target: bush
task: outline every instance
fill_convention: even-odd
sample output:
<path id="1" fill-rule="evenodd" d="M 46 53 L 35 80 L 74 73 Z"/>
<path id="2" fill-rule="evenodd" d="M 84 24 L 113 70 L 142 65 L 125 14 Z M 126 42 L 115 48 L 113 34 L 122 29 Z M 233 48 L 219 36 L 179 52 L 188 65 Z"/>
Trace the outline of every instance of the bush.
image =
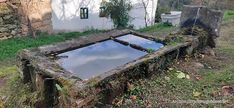
<path id="1" fill-rule="evenodd" d="M 128 0 L 109 0 L 111 1 L 107 2 L 104 3 L 106 8 L 105 11 L 106 14 L 109 15 L 113 22 L 115 27 L 118 28 L 124 28 L 128 27 L 130 17 L 129 15 L 129 11 L 130 11 L 132 7 L 130 1 Z"/>

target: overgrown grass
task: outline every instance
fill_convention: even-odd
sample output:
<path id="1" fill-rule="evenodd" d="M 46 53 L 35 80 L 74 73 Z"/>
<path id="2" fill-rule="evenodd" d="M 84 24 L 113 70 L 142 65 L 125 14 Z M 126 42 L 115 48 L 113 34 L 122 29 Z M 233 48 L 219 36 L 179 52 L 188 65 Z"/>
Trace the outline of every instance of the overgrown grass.
<path id="1" fill-rule="evenodd" d="M 17 107 L 22 108 L 29 108 L 29 105 L 33 105 L 36 100 L 40 98 L 38 98 L 39 96 L 35 93 L 37 92 L 32 92 L 31 87 L 30 88 L 29 84 L 24 84 L 19 76 L 19 74 L 17 71 L 17 70 L 16 66 L 12 65 L 14 66 L 1 66 L 0 69 L 0 79 L 1 77 L 1 76 L 6 78 L 7 80 L 6 84 L 4 84 L 4 87 L 1 87 L 0 94 L 0 98 L 8 97 L 1 101 L 3 101 L 5 107 L 8 108 L 13 108 L 17 106 Z"/>
<path id="2" fill-rule="evenodd" d="M 129 92 L 128 92 L 119 100 L 125 100 L 125 102 L 119 106 L 124 107 L 145 107 L 149 105 L 153 107 L 178 107 L 185 107 L 185 106 L 190 108 L 197 107 L 228 107 L 225 105 L 233 105 L 233 97 L 223 96 L 222 93 L 222 87 L 227 85 L 231 85 L 231 87 L 234 83 L 233 76 L 234 78 L 234 65 L 230 65 L 217 70 L 211 69 L 205 69 L 200 71 L 198 75 L 201 75 L 201 80 L 192 80 L 185 78 L 184 79 L 178 78 L 176 74 L 175 74 L 177 70 L 171 71 L 161 74 L 158 76 L 154 77 L 151 79 L 147 79 L 134 83 L 132 86 L 133 89 Z M 204 104 L 200 103 L 186 104 L 173 103 L 173 101 L 179 101 L 182 100 L 205 100 L 203 101 L 210 100 L 226 100 L 230 103 L 222 104 L 211 104 L 213 103 Z M 130 98 L 133 96 L 137 97 L 134 99 Z"/>
<path id="3" fill-rule="evenodd" d="M 89 30 L 91 31 L 79 32 L 61 33 L 49 35 L 50 34 L 43 33 L 39 34 L 36 38 L 30 37 L 21 37 L 13 38 L 5 40 L 1 40 L 0 43 L 0 60 L 5 60 L 3 59 L 11 58 L 15 56 L 17 52 L 18 51 L 25 48 L 37 47 L 43 45 L 49 44 L 57 42 L 59 42 L 70 39 L 76 37 L 77 37 L 94 33 L 102 32 L 104 31 L 94 30 Z"/>
<path id="4" fill-rule="evenodd" d="M 0 69 L 0 78 L 2 78 L 10 75 L 15 73 L 16 71 L 16 67 L 14 66 L 1 66 Z"/>

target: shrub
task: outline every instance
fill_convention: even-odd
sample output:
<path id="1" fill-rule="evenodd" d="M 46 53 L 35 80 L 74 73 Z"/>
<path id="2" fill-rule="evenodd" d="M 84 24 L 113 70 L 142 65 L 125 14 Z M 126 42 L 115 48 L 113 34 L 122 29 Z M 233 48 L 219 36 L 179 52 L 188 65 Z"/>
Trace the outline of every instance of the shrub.
<path id="1" fill-rule="evenodd" d="M 124 28 L 128 27 L 129 21 L 130 20 L 129 11 L 130 11 L 132 7 L 130 1 L 128 0 L 110 0 L 109 2 L 105 2 L 105 8 L 106 6 L 105 12 L 108 16 L 109 15 L 113 22 L 115 27 L 118 28 Z"/>

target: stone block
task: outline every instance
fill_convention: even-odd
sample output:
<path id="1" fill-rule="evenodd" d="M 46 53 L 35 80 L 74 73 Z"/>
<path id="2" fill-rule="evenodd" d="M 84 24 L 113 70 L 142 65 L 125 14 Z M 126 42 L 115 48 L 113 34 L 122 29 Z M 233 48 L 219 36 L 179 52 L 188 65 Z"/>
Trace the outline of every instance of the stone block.
<path id="1" fill-rule="evenodd" d="M 4 24 L 4 22 L 1 16 L 0 18 L 0 25 Z"/>
<path id="2" fill-rule="evenodd" d="M 197 6 L 185 5 L 183 11 L 182 10 L 181 23 L 181 27 L 191 27 L 195 24 L 196 25 L 202 26 L 210 31 L 210 35 L 211 33 L 214 37 L 218 37 L 220 32 L 221 23 L 223 18 L 223 12 L 219 10 L 210 9 L 204 6 Z"/>
<path id="3" fill-rule="evenodd" d="M 13 17 L 13 14 L 7 14 L 9 15 L 5 15 L 3 18 L 4 20 L 13 19 L 14 15 Z"/>
<path id="4" fill-rule="evenodd" d="M 8 24 L 7 27 L 9 30 L 12 30 L 17 28 L 17 25 L 12 24 L 14 25 Z"/>
<path id="5" fill-rule="evenodd" d="M 0 39 L 7 36 L 9 34 L 4 33 L 0 33 Z"/>
<path id="6" fill-rule="evenodd" d="M 207 39 L 208 39 L 207 44 L 207 45 L 211 47 L 215 47 L 216 46 L 215 39 L 219 36 L 220 32 L 221 25 L 223 18 L 223 12 L 219 10 L 209 9 L 208 7 L 202 6 L 197 6 L 185 5 L 183 11 L 182 10 L 181 23 L 181 28 L 184 29 L 184 28 L 189 29 L 191 30 L 194 26 L 198 26 L 204 29 L 208 34 Z"/>
<path id="7" fill-rule="evenodd" d="M 12 34 L 13 36 L 17 34 L 17 31 L 16 30 L 12 30 L 11 32 L 11 36 Z"/>
<path id="8" fill-rule="evenodd" d="M 10 30 L 4 27 L 0 27 L 0 33 L 8 32 Z"/>

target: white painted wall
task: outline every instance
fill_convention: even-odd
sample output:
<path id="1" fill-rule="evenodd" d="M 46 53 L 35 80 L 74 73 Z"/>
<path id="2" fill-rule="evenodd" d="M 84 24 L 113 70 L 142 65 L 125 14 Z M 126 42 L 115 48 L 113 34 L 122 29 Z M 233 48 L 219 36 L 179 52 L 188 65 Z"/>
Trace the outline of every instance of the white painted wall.
<path id="1" fill-rule="evenodd" d="M 88 30 L 93 28 L 96 29 L 111 29 L 113 28 L 113 24 L 110 18 L 100 17 L 99 16 L 99 11 L 100 5 L 102 0 L 53 0 L 51 1 L 52 11 L 52 21 L 53 29 L 55 32 L 62 31 L 83 31 Z M 136 28 L 140 28 L 145 27 L 145 19 L 144 21 L 145 12 L 142 4 L 142 0 L 131 0 L 132 6 L 133 4 L 133 8 L 129 13 L 131 17 L 131 24 Z M 147 17 L 147 21 L 148 25 L 152 25 L 154 23 L 154 19 L 158 0 L 143 0 L 149 2 L 147 8 L 147 13 L 148 13 Z M 89 11 L 89 18 L 87 19 L 80 19 L 80 8 L 83 7 L 88 7 Z"/>

